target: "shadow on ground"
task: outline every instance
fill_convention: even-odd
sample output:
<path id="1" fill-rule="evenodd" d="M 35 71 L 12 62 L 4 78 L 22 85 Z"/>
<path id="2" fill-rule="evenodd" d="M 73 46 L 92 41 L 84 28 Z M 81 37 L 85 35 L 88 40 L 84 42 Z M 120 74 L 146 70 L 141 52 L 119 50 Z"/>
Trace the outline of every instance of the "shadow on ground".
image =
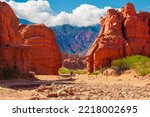
<path id="1" fill-rule="evenodd" d="M 47 80 L 42 80 L 37 78 L 29 79 L 18 79 L 4 80 L 0 80 L 0 87 L 4 88 L 8 88 L 18 90 L 22 89 L 20 90 L 32 90 L 37 88 L 41 85 L 43 85 L 48 86 L 52 84 L 61 85 L 65 85 L 63 84 L 69 85 L 74 84 L 75 79 L 71 77 L 69 76 L 71 75 L 60 75 L 61 77 L 60 79 L 54 80 L 49 79 Z"/>

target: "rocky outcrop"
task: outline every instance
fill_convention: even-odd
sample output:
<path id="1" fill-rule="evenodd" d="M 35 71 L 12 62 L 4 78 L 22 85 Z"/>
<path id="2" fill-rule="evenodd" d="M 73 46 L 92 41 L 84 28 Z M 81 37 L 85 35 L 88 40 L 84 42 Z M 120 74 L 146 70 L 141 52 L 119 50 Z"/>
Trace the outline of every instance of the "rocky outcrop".
<path id="1" fill-rule="evenodd" d="M 9 68 L 17 68 L 20 72 L 25 73 L 29 73 L 30 69 L 38 74 L 57 74 L 58 70 L 61 66 L 62 65 L 61 54 L 58 47 L 56 43 L 55 36 L 52 30 L 51 30 L 42 24 L 32 25 L 27 26 L 22 24 L 18 24 L 18 19 L 12 10 L 9 5 L 8 5 L 4 2 L 0 2 L 0 53 L 0 69 L 8 67 Z M 30 45 L 32 46 L 27 46 Z"/>
<path id="2" fill-rule="evenodd" d="M 64 53 L 63 56 L 63 66 L 64 68 L 73 69 L 85 69 L 86 67 L 85 57 L 83 55 L 75 54 L 72 55 L 67 53 Z"/>
<path id="3" fill-rule="evenodd" d="M 101 17 L 101 30 L 98 36 L 92 46 L 89 50 L 86 56 L 87 66 L 87 68 L 89 72 L 90 73 L 96 70 L 101 66 L 110 65 L 112 60 L 120 58 L 127 56 L 139 54 L 143 55 L 150 56 L 150 13 L 146 12 L 144 12 L 136 13 L 135 9 L 133 4 L 129 3 L 119 11 L 114 9 L 108 9 L 106 17 Z"/>
<path id="4" fill-rule="evenodd" d="M 6 67 L 10 68 L 14 68 L 19 70 L 20 72 L 24 73 L 28 73 L 30 69 L 30 49 L 31 47 L 24 44 L 23 45 L 23 41 L 19 33 L 19 26 L 18 20 L 16 16 L 12 10 L 9 5 L 4 2 L 0 2 L 0 69 L 6 68 Z"/>
<path id="5" fill-rule="evenodd" d="M 31 70 L 38 74 L 45 74 L 49 75 L 54 74 L 58 74 L 58 70 L 62 65 L 62 60 L 60 51 L 56 43 L 55 35 L 54 35 L 53 31 L 44 25 L 42 24 L 34 24 L 32 25 L 27 25 L 29 26 L 21 25 L 20 26 L 20 33 L 22 37 L 26 44 L 28 44 L 32 46 L 31 57 Z"/>

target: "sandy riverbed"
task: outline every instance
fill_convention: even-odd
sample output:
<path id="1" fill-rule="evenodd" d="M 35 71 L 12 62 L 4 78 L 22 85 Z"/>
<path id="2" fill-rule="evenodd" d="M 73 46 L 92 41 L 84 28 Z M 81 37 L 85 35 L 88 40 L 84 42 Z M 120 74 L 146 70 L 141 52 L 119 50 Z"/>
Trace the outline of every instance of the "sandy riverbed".
<path id="1" fill-rule="evenodd" d="M 105 100 L 103 99 L 109 100 L 109 99 L 113 100 L 124 99 L 150 99 L 150 79 L 148 76 L 147 78 L 137 77 L 136 73 L 134 71 L 130 71 L 132 72 L 122 74 L 121 76 L 108 76 L 108 77 L 101 75 L 101 74 L 96 77 L 95 75 L 91 75 L 89 78 L 86 74 L 84 75 L 76 75 L 75 77 L 71 78 L 70 76 L 66 75 L 55 76 L 49 75 L 40 75 L 34 76 L 37 78 L 33 80 L 31 79 L 20 79 L 0 81 L 0 99 L 3 100 L 19 100 L 17 99 L 25 100 L 23 99 L 32 100 L 54 100 L 52 99 L 63 100 Z"/>

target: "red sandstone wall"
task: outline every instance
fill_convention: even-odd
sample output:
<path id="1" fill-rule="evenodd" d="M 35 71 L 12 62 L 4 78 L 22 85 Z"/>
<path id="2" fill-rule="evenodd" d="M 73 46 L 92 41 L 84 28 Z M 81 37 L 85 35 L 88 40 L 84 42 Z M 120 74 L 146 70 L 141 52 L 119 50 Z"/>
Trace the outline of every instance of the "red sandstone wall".
<path id="1" fill-rule="evenodd" d="M 21 71 L 19 72 L 28 73 L 30 69 L 30 48 L 32 47 L 23 44 L 23 41 L 20 34 L 19 33 L 19 29 L 18 24 L 19 26 L 18 20 L 16 16 L 12 10 L 9 5 L 8 5 L 4 2 L 0 2 L 0 68 L 8 67 L 12 68 L 16 68 Z"/>
<path id="2" fill-rule="evenodd" d="M 28 44 L 32 46 L 31 57 L 31 70 L 37 73 L 38 74 L 50 74 L 50 75 L 54 74 L 58 74 L 58 71 L 59 69 L 62 65 L 62 59 L 60 51 L 56 42 L 55 36 L 52 30 L 45 26 L 46 25 L 40 24 L 36 24 L 27 26 L 20 25 L 20 33 L 26 44 Z"/>
<path id="3" fill-rule="evenodd" d="M 88 72 L 90 73 L 96 70 L 101 66 L 110 65 L 112 60 L 120 58 L 127 56 L 138 54 L 149 56 L 150 56 L 150 13 L 145 12 L 137 13 L 136 12 L 133 4 L 129 3 L 119 11 L 114 9 L 108 9 L 106 17 L 101 17 L 101 30 L 98 37 L 97 38 L 87 53 L 86 57 L 87 65 Z"/>

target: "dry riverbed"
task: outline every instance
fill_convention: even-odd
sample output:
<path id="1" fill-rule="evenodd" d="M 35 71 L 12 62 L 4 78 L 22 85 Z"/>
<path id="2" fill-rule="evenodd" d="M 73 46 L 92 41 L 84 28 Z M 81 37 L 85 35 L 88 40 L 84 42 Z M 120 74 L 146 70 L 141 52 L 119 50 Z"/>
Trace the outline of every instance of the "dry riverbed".
<path id="1" fill-rule="evenodd" d="M 36 76 L 36 79 L 32 80 L 33 79 L 20 79 L 0 81 L 0 99 L 3 100 L 15 100 L 19 99 L 24 100 L 119 100 L 130 99 L 128 100 L 135 99 L 145 99 L 149 100 L 150 98 L 150 78 L 149 76 L 145 77 L 137 77 L 136 73 L 132 72 L 127 72 L 120 76 L 108 76 L 108 77 L 101 75 L 101 74 L 96 77 L 97 76 L 92 75 L 89 77 L 86 75 L 76 75 L 76 76 L 72 78 L 66 75 L 56 76 L 46 76 L 40 75 Z"/>

